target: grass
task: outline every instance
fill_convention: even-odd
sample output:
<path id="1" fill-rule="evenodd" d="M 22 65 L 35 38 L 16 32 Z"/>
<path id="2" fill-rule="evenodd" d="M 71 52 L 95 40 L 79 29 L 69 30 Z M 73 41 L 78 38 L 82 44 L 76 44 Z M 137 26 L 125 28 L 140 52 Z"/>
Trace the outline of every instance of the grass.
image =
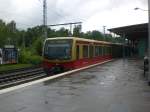
<path id="1" fill-rule="evenodd" d="M 13 70 L 18 69 L 29 67 L 32 67 L 34 65 L 30 64 L 8 64 L 4 65 L 0 65 L 0 72 L 3 71 Z"/>

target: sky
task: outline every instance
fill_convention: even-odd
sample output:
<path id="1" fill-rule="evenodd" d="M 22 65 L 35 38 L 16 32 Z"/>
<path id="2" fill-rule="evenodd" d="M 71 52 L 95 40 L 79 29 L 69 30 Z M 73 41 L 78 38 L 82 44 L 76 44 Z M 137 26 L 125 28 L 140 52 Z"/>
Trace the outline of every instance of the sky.
<path id="1" fill-rule="evenodd" d="M 144 23 L 148 22 L 148 12 L 146 11 L 138 10 L 134 10 L 135 7 L 139 7 L 139 8 L 147 10 L 148 8 L 148 0 L 47 0 L 47 24 L 56 24 L 60 23 L 77 22 L 83 22 L 82 27 L 82 31 L 96 30 L 103 31 L 103 26 L 106 26 L 106 29 L 130 25 Z M 43 10 L 42 6 L 43 0 L 0 0 L 0 19 L 2 19 L 7 22 L 9 22 L 12 20 L 16 21 L 17 25 L 18 28 L 23 29 L 30 27 L 36 26 L 37 25 L 41 25 L 43 21 L 43 16 L 42 18 L 43 13 L 42 10 Z"/>

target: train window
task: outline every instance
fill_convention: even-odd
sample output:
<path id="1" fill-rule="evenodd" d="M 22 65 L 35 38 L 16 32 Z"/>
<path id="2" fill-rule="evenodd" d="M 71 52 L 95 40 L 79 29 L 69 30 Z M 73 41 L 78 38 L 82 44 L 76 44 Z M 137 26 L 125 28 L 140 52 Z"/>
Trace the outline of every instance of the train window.
<path id="1" fill-rule="evenodd" d="M 93 56 L 93 46 L 90 46 L 89 49 L 89 53 L 91 59 Z"/>
<path id="2" fill-rule="evenodd" d="M 108 47 L 108 55 L 110 55 L 110 47 Z"/>
<path id="3" fill-rule="evenodd" d="M 104 47 L 100 46 L 100 52 L 101 50 L 100 55 L 101 56 L 103 56 L 103 48 Z"/>
<path id="4" fill-rule="evenodd" d="M 105 55 L 108 55 L 108 47 L 106 45 L 105 50 Z"/>
<path id="5" fill-rule="evenodd" d="M 99 46 L 99 56 L 102 56 L 102 46 Z"/>
<path id="6" fill-rule="evenodd" d="M 110 55 L 110 47 L 108 47 L 108 55 Z"/>
<path id="7" fill-rule="evenodd" d="M 110 47 L 110 55 L 112 55 L 112 47 Z"/>
<path id="8" fill-rule="evenodd" d="M 108 55 L 108 47 L 106 45 L 105 50 L 105 55 Z"/>
<path id="9" fill-rule="evenodd" d="M 79 49 L 79 45 L 77 45 L 76 50 L 76 59 L 79 59 L 79 51 L 80 53 Z"/>
<path id="10" fill-rule="evenodd" d="M 84 58 L 88 58 L 88 49 L 89 49 L 87 45 L 84 45 L 83 48 L 83 56 Z"/>
<path id="11" fill-rule="evenodd" d="M 108 55 L 110 55 L 110 45 L 108 48 Z"/>
<path id="12" fill-rule="evenodd" d="M 95 56 L 99 56 L 99 46 L 95 46 Z"/>
<path id="13" fill-rule="evenodd" d="M 107 55 L 106 54 L 106 48 L 107 47 L 103 46 L 103 56 Z"/>
<path id="14" fill-rule="evenodd" d="M 110 47 L 108 45 L 107 50 L 107 55 L 111 54 L 110 53 Z"/>

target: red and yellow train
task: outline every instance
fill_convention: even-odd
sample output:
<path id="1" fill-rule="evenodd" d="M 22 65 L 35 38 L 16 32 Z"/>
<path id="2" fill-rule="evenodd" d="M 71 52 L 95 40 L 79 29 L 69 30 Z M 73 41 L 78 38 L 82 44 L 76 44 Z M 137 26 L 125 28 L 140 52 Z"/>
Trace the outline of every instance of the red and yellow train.
<path id="1" fill-rule="evenodd" d="M 112 59 L 112 58 L 117 56 L 121 56 L 122 52 L 121 51 L 122 49 L 121 44 L 114 44 L 109 42 L 92 40 L 88 39 L 84 39 L 75 37 L 59 37 L 55 38 L 49 38 L 45 40 L 43 51 L 43 67 L 46 73 L 57 72 L 61 71 L 65 71 L 83 67 L 98 63 L 108 60 Z"/>

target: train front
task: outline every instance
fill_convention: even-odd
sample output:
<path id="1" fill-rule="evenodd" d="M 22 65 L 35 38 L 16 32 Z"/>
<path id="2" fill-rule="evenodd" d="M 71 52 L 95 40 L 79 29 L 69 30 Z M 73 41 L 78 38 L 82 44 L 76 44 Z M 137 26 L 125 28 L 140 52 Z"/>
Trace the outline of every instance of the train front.
<path id="1" fill-rule="evenodd" d="M 44 71 L 48 74 L 58 73 L 68 70 L 72 68 L 72 59 L 73 61 L 72 57 L 73 53 L 72 54 L 73 43 L 73 39 L 69 38 L 63 38 L 60 37 L 56 38 L 51 38 L 46 40 L 44 44 L 43 55 L 43 65 Z"/>

